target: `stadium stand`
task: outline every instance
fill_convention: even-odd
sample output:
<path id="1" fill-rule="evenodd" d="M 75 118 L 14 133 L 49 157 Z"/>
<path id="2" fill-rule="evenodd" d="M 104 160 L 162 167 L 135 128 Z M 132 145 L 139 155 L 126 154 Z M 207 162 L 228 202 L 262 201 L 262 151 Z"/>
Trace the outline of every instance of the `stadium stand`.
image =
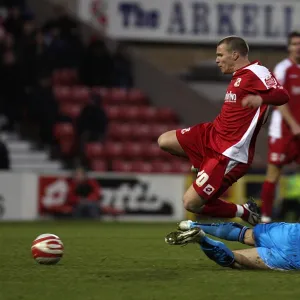
<path id="1" fill-rule="evenodd" d="M 61 8 L 57 12 L 57 16 L 38 26 L 34 15 L 30 9 L 22 2 L 4 4 L 2 11 L 1 35 L 2 59 L 1 78 L 7 88 L 2 91 L 1 97 L 4 104 L 1 113 L 8 121 L 1 129 L 6 132 L 6 140 L 10 154 L 13 159 L 12 168 L 16 170 L 54 170 L 73 167 L 79 160 L 95 171 L 158 172 L 186 172 L 189 168 L 188 163 L 184 161 L 179 163 L 174 161 L 173 157 L 159 150 L 155 140 L 163 132 L 180 126 L 178 117 L 174 111 L 168 107 L 155 107 L 141 90 L 134 87 L 131 70 L 131 63 L 126 53 L 126 48 L 122 45 L 118 47 L 115 53 L 111 54 L 102 40 L 94 36 L 85 46 L 79 35 L 77 22 Z"/>

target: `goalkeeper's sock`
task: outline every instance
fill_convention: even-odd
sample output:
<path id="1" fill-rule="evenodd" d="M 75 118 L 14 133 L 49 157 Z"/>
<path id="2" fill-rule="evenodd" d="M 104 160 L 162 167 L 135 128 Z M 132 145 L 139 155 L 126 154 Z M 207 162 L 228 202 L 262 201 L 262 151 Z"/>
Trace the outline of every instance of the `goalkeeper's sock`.
<path id="1" fill-rule="evenodd" d="M 193 227 L 199 227 L 206 233 L 212 235 L 216 237 L 230 241 L 237 241 L 243 243 L 244 241 L 244 236 L 247 229 L 249 229 L 249 228 L 238 223 L 233 222 L 227 223 L 207 224 L 203 224 L 194 222 L 192 226 Z"/>
<path id="2" fill-rule="evenodd" d="M 201 248 L 208 258 L 209 258 L 214 261 L 218 264 L 223 267 L 230 267 L 234 262 L 234 255 L 232 251 L 223 243 L 219 241 L 216 241 L 206 236 L 204 236 L 199 243 Z"/>

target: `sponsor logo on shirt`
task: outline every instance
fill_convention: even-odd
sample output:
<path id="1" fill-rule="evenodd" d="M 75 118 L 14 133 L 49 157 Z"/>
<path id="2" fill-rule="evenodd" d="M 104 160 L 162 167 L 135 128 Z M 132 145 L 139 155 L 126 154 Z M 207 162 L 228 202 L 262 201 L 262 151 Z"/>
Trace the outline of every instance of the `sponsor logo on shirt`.
<path id="1" fill-rule="evenodd" d="M 237 101 L 237 97 L 235 93 L 232 93 L 232 91 L 230 91 L 226 93 L 225 98 L 225 102 L 229 102 L 234 103 Z"/>
<path id="2" fill-rule="evenodd" d="M 265 79 L 265 83 L 267 87 L 268 88 L 276 88 L 277 86 L 277 82 L 275 78 L 270 74 L 271 75 L 268 75 Z"/>
<path id="3" fill-rule="evenodd" d="M 215 188 L 209 184 L 207 184 L 205 188 L 202 190 L 208 195 L 210 195 L 214 192 Z"/>

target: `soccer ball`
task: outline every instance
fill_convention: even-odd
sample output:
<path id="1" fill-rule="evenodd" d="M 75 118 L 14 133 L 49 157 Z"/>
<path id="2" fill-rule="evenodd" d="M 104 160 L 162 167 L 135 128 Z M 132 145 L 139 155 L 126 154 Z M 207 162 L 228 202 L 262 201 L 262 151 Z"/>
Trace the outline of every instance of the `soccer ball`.
<path id="1" fill-rule="evenodd" d="M 53 234 L 48 233 L 46 234 L 42 234 L 40 235 L 33 241 L 31 249 L 32 255 L 35 260 L 40 264 L 52 265 L 58 263 L 62 257 L 63 255 L 64 250 L 64 246 L 62 242 L 59 237 Z"/>

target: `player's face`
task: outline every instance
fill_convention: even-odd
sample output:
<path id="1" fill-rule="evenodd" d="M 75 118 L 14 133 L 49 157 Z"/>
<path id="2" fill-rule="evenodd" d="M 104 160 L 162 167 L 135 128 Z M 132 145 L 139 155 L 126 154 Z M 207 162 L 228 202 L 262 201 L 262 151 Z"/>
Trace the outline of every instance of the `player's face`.
<path id="1" fill-rule="evenodd" d="M 232 51 L 229 49 L 227 44 L 222 44 L 217 47 L 216 56 L 216 62 L 218 66 L 223 74 L 232 74 L 234 71 L 235 60 L 233 56 L 233 51 Z"/>
<path id="2" fill-rule="evenodd" d="M 290 55 L 293 60 L 297 61 L 297 63 L 300 63 L 300 37 L 293 37 L 290 42 L 288 50 L 289 50 Z"/>

